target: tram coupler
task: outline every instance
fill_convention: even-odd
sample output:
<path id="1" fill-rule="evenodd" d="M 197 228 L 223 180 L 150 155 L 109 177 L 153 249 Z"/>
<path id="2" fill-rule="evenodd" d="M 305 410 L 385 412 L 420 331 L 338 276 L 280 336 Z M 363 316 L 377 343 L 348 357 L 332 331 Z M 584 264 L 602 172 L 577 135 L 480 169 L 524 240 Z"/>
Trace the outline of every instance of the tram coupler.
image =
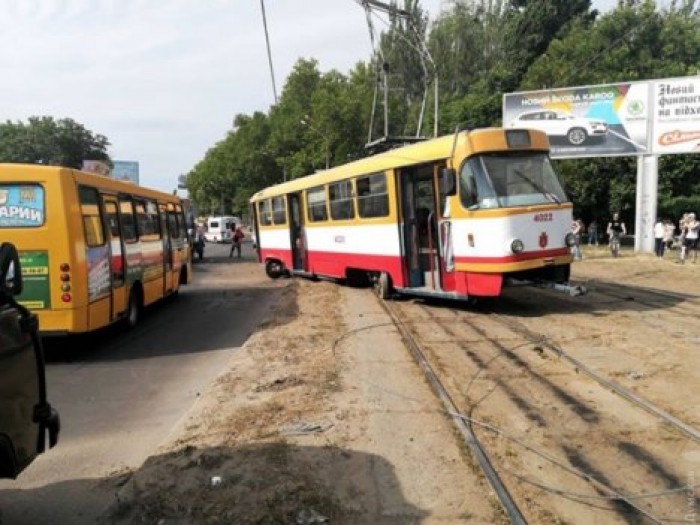
<path id="1" fill-rule="evenodd" d="M 576 285 L 569 283 L 562 283 L 544 280 L 528 280 L 512 279 L 512 278 L 507 281 L 510 286 L 533 286 L 546 289 L 551 289 L 568 295 L 573 297 L 587 294 L 587 288 L 582 285 Z"/>
<path id="2" fill-rule="evenodd" d="M 569 283 L 559 283 L 551 281 L 539 281 L 534 283 L 534 285 L 541 288 L 545 288 L 552 289 L 556 291 L 561 292 L 573 297 L 577 296 L 581 296 L 587 294 L 587 288 L 582 285 L 576 285 Z"/>

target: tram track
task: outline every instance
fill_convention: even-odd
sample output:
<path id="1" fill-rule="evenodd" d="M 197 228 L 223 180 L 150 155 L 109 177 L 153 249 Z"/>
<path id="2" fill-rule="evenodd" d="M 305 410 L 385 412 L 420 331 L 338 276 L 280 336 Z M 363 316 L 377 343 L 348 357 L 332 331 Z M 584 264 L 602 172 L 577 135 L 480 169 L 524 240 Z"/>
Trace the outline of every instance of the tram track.
<path id="1" fill-rule="evenodd" d="M 634 405 L 650 413 L 695 441 L 700 443 L 700 431 L 670 414 L 666 411 L 616 382 L 603 376 L 587 365 L 564 350 L 561 346 L 554 343 L 545 335 L 536 333 L 514 320 L 498 314 L 492 314 L 493 318 L 497 319 L 512 330 L 521 334 L 534 344 L 538 344 L 554 353 L 558 358 L 566 360 L 578 371 L 582 372 L 602 386 L 613 391 Z"/>
<path id="2" fill-rule="evenodd" d="M 414 359 L 420 367 L 433 390 L 441 401 L 447 412 L 451 414 L 454 423 L 458 428 L 474 458 L 478 463 L 488 482 L 493 489 L 505 513 L 513 524 L 526 524 L 525 518 L 494 468 L 488 456 L 473 431 L 470 420 L 462 417 L 448 392 L 434 371 L 420 345 L 403 322 L 399 314 L 386 302 L 380 301 L 385 311 L 389 315 Z"/>
<path id="3" fill-rule="evenodd" d="M 384 304 L 413 355 L 419 352 L 423 357 L 418 363 L 424 371 L 428 367 L 438 382 L 450 400 L 453 408 L 446 404 L 446 412 L 467 422 L 475 443 L 480 441 L 471 425 L 474 410 L 487 409 L 493 390 L 504 392 L 504 399 L 524 415 L 524 419 L 531 427 L 542 429 L 544 434 L 556 425 L 556 419 L 547 412 L 555 409 L 561 414 L 569 412 L 579 421 L 574 427 L 583 430 L 581 435 L 556 428 L 553 437 L 538 447 L 540 455 L 595 491 L 595 495 L 583 495 L 572 489 L 559 491 L 579 501 L 598 497 L 608 512 L 617 512 L 623 521 L 661 523 L 674 520 L 667 517 L 659 517 L 637 501 L 641 490 L 598 468 L 586 456 L 586 435 L 597 432 L 604 415 L 566 389 L 567 377 L 578 372 L 569 369 L 567 373 L 550 369 L 550 358 L 540 371 L 530 356 L 523 357 L 519 354 L 535 348 L 564 358 L 564 351 L 551 341 L 506 317 L 494 313 L 471 316 L 466 312 L 455 309 L 438 309 L 439 315 L 435 315 L 435 306 Z M 608 455 L 620 454 L 621 470 L 633 472 L 653 486 L 680 485 L 680 477 L 663 468 L 656 469 L 656 451 L 645 449 L 644 437 L 635 440 L 631 431 L 606 427 L 599 444 Z M 617 393 L 684 434 L 696 443 L 700 438 L 698 431 L 638 396 L 625 396 L 622 389 Z M 449 369 L 454 362 L 430 349 L 431 341 L 438 345 L 455 345 L 472 366 L 466 390 L 459 391 L 458 372 Z M 511 478 L 538 486 L 537 480 L 508 466 L 508 459 L 497 455 L 488 462 Z M 490 336 L 489 329 L 478 326 L 483 322 L 500 324 L 508 332 L 497 337 Z M 492 388 L 485 393 L 470 392 L 473 384 L 491 382 Z M 481 421 L 477 426 L 504 435 L 510 434 Z M 489 357 L 483 353 L 484 340 L 498 351 Z M 539 483 L 551 493 L 557 493 L 557 484 Z M 585 365 L 574 359 L 573 368 L 585 372 Z M 609 383 L 597 382 L 601 389 L 615 391 Z M 528 448 L 517 436 L 507 438 Z M 665 495 L 677 499 L 679 489 Z M 445 381 L 445 374 L 452 374 L 454 379 Z M 480 443 L 481 454 L 486 454 L 484 445 Z M 541 448 L 560 452 L 543 453 Z M 665 508 L 674 508 L 673 503 L 666 503 Z M 431 327 L 432 332 L 427 335 L 425 327 Z M 465 336 L 465 326 L 471 335 Z"/>
<path id="4" fill-rule="evenodd" d="M 653 310 L 663 310 L 686 319 L 700 321 L 700 297 L 695 295 L 675 293 L 655 290 L 642 287 L 629 287 L 603 281 L 591 281 L 585 284 L 593 292 L 621 301 L 630 301 Z"/>

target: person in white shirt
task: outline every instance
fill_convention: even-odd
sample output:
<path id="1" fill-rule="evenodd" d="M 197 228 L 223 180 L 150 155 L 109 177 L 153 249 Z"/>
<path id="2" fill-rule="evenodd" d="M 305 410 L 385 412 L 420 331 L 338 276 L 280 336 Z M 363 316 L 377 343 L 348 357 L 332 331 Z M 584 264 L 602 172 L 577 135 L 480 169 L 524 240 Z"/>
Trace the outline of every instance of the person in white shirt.
<path id="1" fill-rule="evenodd" d="M 700 235 L 700 221 L 697 220 L 695 213 L 689 213 L 686 223 L 686 230 L 685 241 L 686 255 L 690 256 L 691 250 L 693 254 L 693 258 L 692 262 L 695 263 L 697 259 L 698 246 Z"/>
<path id="2" fill-rule="evenodd" d="M 655 253 L 657 257 L 663 257 L 664 253 L 664 237 L 666 228 L 663 221 L 659 217 L 654 226 L 655 248 Z"/>

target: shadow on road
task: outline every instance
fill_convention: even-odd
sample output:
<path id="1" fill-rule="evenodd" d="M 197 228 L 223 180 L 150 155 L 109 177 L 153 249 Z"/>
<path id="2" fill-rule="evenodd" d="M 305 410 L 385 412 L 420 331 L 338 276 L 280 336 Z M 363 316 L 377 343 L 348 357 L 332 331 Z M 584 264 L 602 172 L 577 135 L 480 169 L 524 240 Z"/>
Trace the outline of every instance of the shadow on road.
<path id="1" fill-rule="evenodd" d="M 262 322 L 286 323 L 292 320 L 298 313 L 296 301 L 296 288 L 288 280 L 275 287 L 246 287 L 207 285 L 185 288 L 175 297 L 168 298 L 145 309 L 138 325 L 130 330 L 122 322 L 90 334 L 45 339 L 45 349 L 48 363 L 56 363 L 117 361 L 204 352 L 241 346 Z"/>
<path id="2" fill-rule="evenodd" d="M 528 286 L 505 288 L 499 298 L 478 298 L 474 301 L 458 301 L 434 298 L 409 300 L 419 300 L 432 307 L 462 310 L 486 315 L 491 313 L 524 317 L 538 317 L 550 314 L 575 314 L 588 313 L 594 315 L 604 315 L 610 312 L 640 312 L 665 310 L 682 304 L 689 300 L 696 300 L 697 296 L 657 291 L 625 284 L 599 284 L 591 282 L 586 285 L 588 293 L 582 296 L 572 296 L 551 290 Z M 697 308 L 697 302 L 692 303 Z"/>
<path id="3" fill-rule="evenodd" d="M 228 523 L 245 524 L 322 523 L 322 517 L 334 524 L 353 523 L 391 524 L 420 523 L 429 513 L 406 501 L 392 464 L 382 457 L 332 446 L 321 447 L 299 446 L 282 443 L 271 443 L 229 447 L 199 448 L 187 446 L 177 451 L 149 458 L 133 475 L 119 474 L 98 480 L 81 480 L 61 482 L 35 489 L 18 491 L 8 490 L 0 491 L 0 501 L 31 500 L 35 502 L 17 523 L 30 523 L 37 525 L 60 523 L 95 523 L 95 495 L 90 506 L 94 512 L 83 512 L 81 494 L 101 494 L 102 511 L 97 523 Z M 17 519 L 10 504 L 6 514 L 6 519 Z"/>

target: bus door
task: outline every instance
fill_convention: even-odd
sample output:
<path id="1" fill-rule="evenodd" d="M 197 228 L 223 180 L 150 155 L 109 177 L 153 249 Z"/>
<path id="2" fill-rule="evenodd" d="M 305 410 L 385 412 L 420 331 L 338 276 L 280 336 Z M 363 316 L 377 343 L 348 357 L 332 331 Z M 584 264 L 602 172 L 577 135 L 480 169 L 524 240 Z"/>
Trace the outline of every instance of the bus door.
<path id="1" fill-rule="evenodd" d="M 172 269 L 173 288 L 177 286 L 179 282 L 181 272 L 183 265 L 187 265 L 191 259 L 191 254 L 187 239 L 187 229 L 183 208 L 179 205 L 174 205 L 174 212 L 168 214 L 173 217 L 169 221 L 169 226 L 171 221 L 174 229 L 171 233 Z"/>
<path id="2" fill-rule="evenodd" d="M 408 272 L 408 286 L 415 288 L 427 288 L 433 290 L 441 290 L 440 274 L 441 262 L 438 228 L 435 183 L 435 174 L 433 165 L 428 165 L 404 170 L 400 174 L 401 207 L 402 211 L 404 262 Z"/>
<path id="3" fill-rule="evenodd" d="M 302 271 L 306 270 L 306 255 L 305 238 L 303 218 L 303 214 L 301 204 L 301 193 L 288 194 L 289 209 L 290 211 L 290 228 L 292 255 L 293 269 Z"/>
<path id="4" fill-rule="evenodd" d="M 111 196 L 103 196 L 104 207 L 106 216 L 108 221 L 110 238 L 109 240 L 110 256 L 111 294 L 111 319 L 113 320 L 126 310 L 127 306 L 127 293 L 125 283 L 126 262 L 125 257 L 125 252 L 121 230 L 119 211 L 119 207 L 116 198 Z"/>
<path id="5" fill-rule="evenodd" d="M 168 207 L 173 205 L 158 204 L 161 225 L 163 249 L 163 272 L 164 276 L 163 283 L 163 295 L 166 295 L 173 290 L 173 235 L 174 233 L 169 220 Z"/>

